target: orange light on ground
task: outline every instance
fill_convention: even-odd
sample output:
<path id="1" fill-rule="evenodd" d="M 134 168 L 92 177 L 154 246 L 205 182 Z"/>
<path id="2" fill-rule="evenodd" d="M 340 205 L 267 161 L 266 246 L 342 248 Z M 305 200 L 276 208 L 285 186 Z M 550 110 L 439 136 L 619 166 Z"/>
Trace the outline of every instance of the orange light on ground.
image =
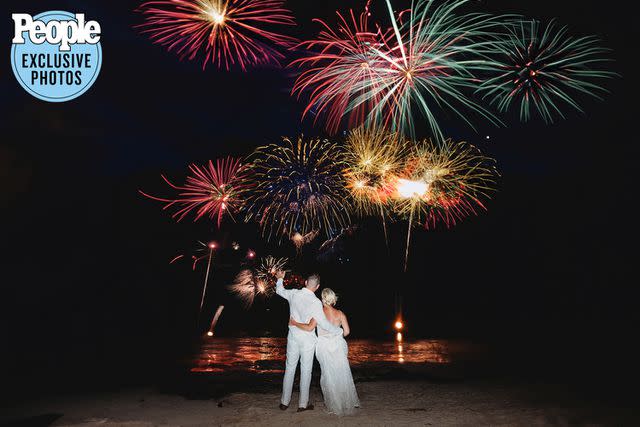
<path id="1" fill-rule="evenodd" d="M 213 332 L 212 331 L 208 331 L 207 334 L 207 336 L 211 337 L 212 335 L 213 337 Z"/>
<path id="2" fill-rule="evenodd" d="M 403 341 L 403 337 L 401 332 L 398 332 L 396 335 L 396 339 L 398 342 L 402 342 Z"/>
<path id="3" fill-rule="evenodd" d="M 402 321 L 401 320 L 397 320 L 394 325 L 397 330 L 402 330 L 403 326 L 404 326 Z"/>

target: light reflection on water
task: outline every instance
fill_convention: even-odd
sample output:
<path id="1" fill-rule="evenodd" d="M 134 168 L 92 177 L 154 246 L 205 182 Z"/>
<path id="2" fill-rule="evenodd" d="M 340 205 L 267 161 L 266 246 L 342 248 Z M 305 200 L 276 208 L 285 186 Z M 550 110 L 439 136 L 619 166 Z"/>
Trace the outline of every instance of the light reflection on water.
<path id="1" fill-rule="evenodd" d="M 191 372 L 222 372 L 239 371 L 261 373 L 269 373 L 282 372 L 285 356 L 286 338 L 207 338 L 204 343 L 191 368 Z M 349 347 L 349 357 L 352 367 L 358 367 L 370 365 L 427 364 L 433 364 L 444 365 L 468 358 L 476 350 L 466 343 L 446 340 L 424 340 L 397 342 L 354 339 L 348 341 Z"/>

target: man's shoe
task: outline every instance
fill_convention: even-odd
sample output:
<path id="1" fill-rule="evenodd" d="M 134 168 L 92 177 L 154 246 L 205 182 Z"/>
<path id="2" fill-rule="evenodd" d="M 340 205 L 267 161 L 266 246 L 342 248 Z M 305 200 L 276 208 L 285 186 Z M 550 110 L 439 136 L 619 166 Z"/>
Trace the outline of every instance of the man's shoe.
<path id="1" fill-rule="evenodd" d="M 308 404 L 306 408 L 301 408 L 303 407 L 298 408 L 297 412 L 301 412 L 309 410 L 313 410 L 314 409 L 314 405 L 312 404 Z"/>
<path id="2" fill-rule="evenodd" d="M 283 411 L 288 409 L 288 405 L 285 405 L 281 403 L 279 406 L 279 409 L 283 410 Z"/>

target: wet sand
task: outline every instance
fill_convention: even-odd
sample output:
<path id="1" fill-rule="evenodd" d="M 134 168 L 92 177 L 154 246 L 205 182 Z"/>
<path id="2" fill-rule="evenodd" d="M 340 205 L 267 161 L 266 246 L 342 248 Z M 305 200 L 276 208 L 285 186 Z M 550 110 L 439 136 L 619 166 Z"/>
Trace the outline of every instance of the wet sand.
<path id="1" fill-rule="evenodd" d="M 481 381 L 444 383 L 431 381 L 380 380 L 369 382 L 359 382 L 357 386 L 363 406 L 354 416 L 338 417 L 327 413 L 323 405 L 320 391 L 316 383 L 312 387 L 312 400 L 317 405 L 314 411 L 296 413 L 297 392 L 289 409 L 285 412 L 278 409 L 279 391 L 274 387 L 262 392 L 238 392 L 215 398 L 191 400 L 176 394 L 166 394 L 150 389 L 141 389 L 99 394 L 47 398 L 24 407 L 11 408 L 0 420 L 2 425 L 45 425 L 51 422 L 53 426 L 208 426 L 216 425 L 303 426 L 348 425 L 374 426 L 407 425 L 465 426 L 607 425 L 639 425 L 640 419 L 631 408 L 609 403 L 604 405 L 580 398 L 559 386 L 486 382 Z"/>

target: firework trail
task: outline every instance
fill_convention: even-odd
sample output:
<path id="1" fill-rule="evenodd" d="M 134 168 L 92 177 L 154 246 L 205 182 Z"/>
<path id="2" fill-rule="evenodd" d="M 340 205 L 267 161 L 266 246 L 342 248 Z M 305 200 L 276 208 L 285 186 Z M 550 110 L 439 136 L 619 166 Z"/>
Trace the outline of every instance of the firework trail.
<path id="1" fill-rule="evenodd" d="M 207 261 L 207 266 L 204 281 L 200 305 L 200 311 L 201 313 L 205 298 L 208 282 L 210 275 L 214 251 L 219 246 L 214 242 L 205 243 L 201 241 L 198 241 L 199 247 L 194 255 L 191 255 L 192 265 L 192 270 L 195 271 L 199 262 L 206 259 Z M 185 258 L 185 254 L 179 254 L 172 259 L 168 264 L 172 264 L 181 259 Z"/>
<path id="2" fill-rule="evenodd" d="M 220 305 L 216 311 L 211 323 L 210 326 L 209 330 L 207 334 L 209 336 L 213 336 L 215 327 L 224 308 L 224 306 Z"/>
<path id="3" fill-rule="evenodd" d="M 470 215 L 477 213 L 478 209 L 486 209 L 481 199 L 489 198 L 489 193 L 494 190 L 498 174 L 494 160 L 482 154 L 475 146 L 462 142 L 457 143 L 449 139 L 437 144 L 429 139 L 416 144 L 406 161 L 405 171 L 394 180 L 395 213 L 409 220 L 405 256 L 405 272 L 407 267 L 412 225 L 422 222 L 426 228 L 433 228 L 440 222 L 449 227 L 453 226 L 460 220 Z"/>
<path id="4" fill-rule="evenodd" d="M 295 25 L 295 21 L 290 11 L 285 8 L 283 0 L 159 0 L 144 2 L 138 10 L 144 17 L 144 23 L 138 26 L 153 42 L 164 46 L 170 51 L 176 52 L 182 59 L 186 58 L 192 60 L 202 52 L 204 55 L 203 70 L 209 62 L 228 69 L 233 65 L 239 65 L 243 71 L 251 66 L 270 63 L 277 63 L 285 56 L 279 51 L 295 44 L 295 39 L 272 31 L 267 28 Z"/>

